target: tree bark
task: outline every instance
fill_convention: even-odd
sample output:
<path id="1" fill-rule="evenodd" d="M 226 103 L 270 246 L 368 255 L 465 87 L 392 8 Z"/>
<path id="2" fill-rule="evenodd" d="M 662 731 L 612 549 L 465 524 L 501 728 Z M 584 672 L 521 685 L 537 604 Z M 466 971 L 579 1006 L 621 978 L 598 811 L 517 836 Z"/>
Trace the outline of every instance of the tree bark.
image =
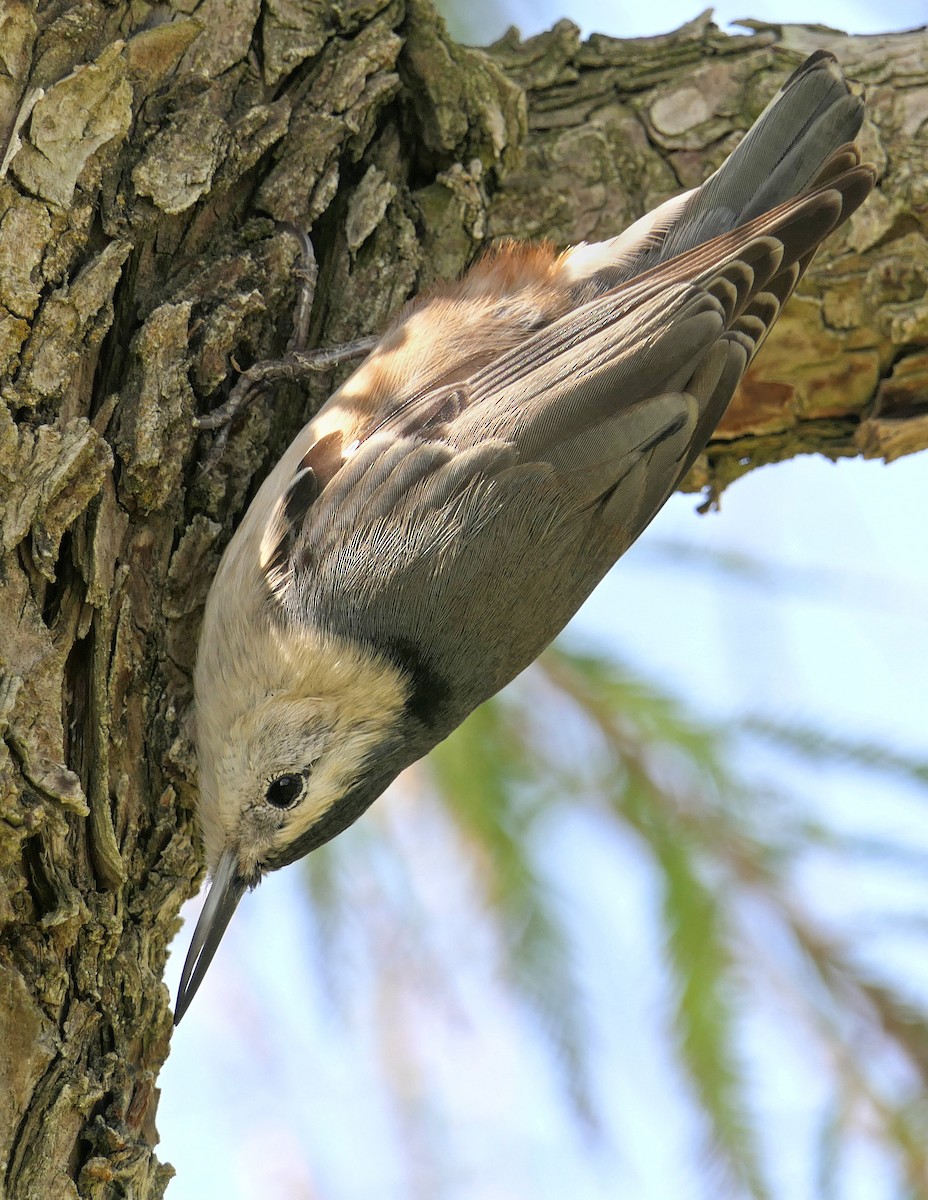
<path id="1" fill-rule="evenodd" d="M 161 1195 L 172 1172 L 154 1156 L 157 1073 L 168 1052 L 171 1021 L 162 973 L 179 906 L 202 879 L 193 819 L 194 771 L 186 720 L 197 629 L 206 592 L 223 546 L 263 472 L 334 385 L 334 372 L 301 393 L 285 389 L 261 398 L 235 427 L 219 464 L 202 473 L 212 435 L 196 435 L 192 417 L 218 404 L 239 367 L 280 353 L 288 337 L 298 245 L 277 223 L 285 220 L 311 231 L 321 269 L 310 341 L 329 345 L 375 330 L 413 292 L 457 273 L 495 236 L 545 236 L 559 243 L 610 236 L 667 195 L 698 182 L 726 155 L 789 70 L 813 47 L 828 46 L 869 90 L 864 146 L 884 174 L 880 189 L 817 260 L 689 482 L 717 490 L 750 466 L 809 451 L 891 457 L 928 446 L 928 191 L 928 34 L 851 38 L 820 28 L 756 26 L 747 36 L 723 36 L 705 16 L 668 36 L 630 43 L 596 36 L 584 43 L 569 22 L 524 43 L 512 32 L 485 53 L 452 44 L 426 0 L 359 0 L 346 4 L 300 0 L 174 0 L 148 12 L 123 0 L 43 6 L 6 0 L 0 18 L 0 796 L 0 1164 L 9 1200 Z"/>

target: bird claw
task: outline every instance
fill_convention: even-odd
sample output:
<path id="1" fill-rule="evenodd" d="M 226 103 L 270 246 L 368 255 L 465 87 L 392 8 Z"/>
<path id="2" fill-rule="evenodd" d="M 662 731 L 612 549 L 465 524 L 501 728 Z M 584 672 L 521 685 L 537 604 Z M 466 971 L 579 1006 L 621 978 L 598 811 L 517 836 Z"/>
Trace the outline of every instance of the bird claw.
<path id="1" fill-rule="evenodd" d="M 285 222 L 278 227 L 298 239 L 301 249 L 301 264 L 293 271 L 300 284 L 293 320 L 293 326 L 286 353 L 279 359 L 267 360 L 254 364 L 240 375 L 226 401 L 210 412 L 193 418 L 193 425 L 199 432 L 219 431 L 203 468 L 203 474 L 208 473 L 220 456 L 228 437 L 230 424 L 251 402 L 257 394 L 274 386 L 304 382 L 317 373 L 368 353 L 376 343 L 376 337 L 366 337 L 336 346 L 314 351 L 305 350 L 318 275 L 318 266 L 310 238 L 304 230 Z"/>

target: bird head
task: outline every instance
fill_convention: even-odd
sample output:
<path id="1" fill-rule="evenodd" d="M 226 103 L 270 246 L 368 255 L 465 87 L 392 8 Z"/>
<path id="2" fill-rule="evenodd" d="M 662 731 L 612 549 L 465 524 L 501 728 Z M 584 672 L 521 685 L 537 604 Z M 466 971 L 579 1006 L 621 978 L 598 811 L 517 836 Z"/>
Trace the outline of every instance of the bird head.
<path id="1" fill-rule="evenodd" d="M 198 810 L 211 886 L 183 969 L 175 1016 L 178 1023 L 198 988 L 241 897 L 268 872 L 291 863 L 326 842 L 353 822 L 411 759 L 402 730 L 408 686 L 401 670 L 361 645 L 348 645 L 341 639 L 287 625 L 267 607 L 244 614 L 248 592 L 213 588 L 206 612 L 194 680 L 200 797 Z"/>

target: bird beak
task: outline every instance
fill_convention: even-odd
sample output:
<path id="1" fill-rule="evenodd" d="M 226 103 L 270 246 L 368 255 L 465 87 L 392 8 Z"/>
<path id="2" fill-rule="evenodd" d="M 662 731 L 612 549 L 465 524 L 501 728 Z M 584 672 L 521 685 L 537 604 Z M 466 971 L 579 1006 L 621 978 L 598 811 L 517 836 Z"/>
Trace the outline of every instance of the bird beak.
<path id="1" fill-rule="evenodd" d="M 237 854 L 229 849 L 222 856 L 213 877 L 208 895 L 198 921 L 182 972 L 174 1016 L 174 1025 L 179 1024 L 201 983 L 229 922 L 249 883 L 239 875 Z"/>

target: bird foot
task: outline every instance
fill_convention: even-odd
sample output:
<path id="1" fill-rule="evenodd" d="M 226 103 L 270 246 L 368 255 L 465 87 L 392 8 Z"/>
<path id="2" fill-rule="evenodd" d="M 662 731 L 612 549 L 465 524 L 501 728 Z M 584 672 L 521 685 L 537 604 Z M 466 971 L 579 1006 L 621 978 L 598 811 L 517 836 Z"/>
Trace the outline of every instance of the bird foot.
<path id="1" fill-rule="evenodd" d="M 201 431 L 219 431 L 204 467 L 204 474 L 212 467 L 220 456 L 228 437 L 230 424 L 252 401 L 257 395 L 271 387 L 283 384 L 304 382 L 319 372 L 364 355 L 372 349 L 378 339 L 369 336 L 336 346 L 313 351 L 305 350 L 318 275 L 318 267 L 312 244 L 306 232 L 289 223 L 282 223 L 280 228 L 298 239 L 301 249 L 301 263 L 294 273 L 300 284 L 291 333 L 286 352 L 280 359 L 268 360 L 254 364 L 240 375 L 225 402 L 210 412 L 193 418 L 194 427 Z"/>

